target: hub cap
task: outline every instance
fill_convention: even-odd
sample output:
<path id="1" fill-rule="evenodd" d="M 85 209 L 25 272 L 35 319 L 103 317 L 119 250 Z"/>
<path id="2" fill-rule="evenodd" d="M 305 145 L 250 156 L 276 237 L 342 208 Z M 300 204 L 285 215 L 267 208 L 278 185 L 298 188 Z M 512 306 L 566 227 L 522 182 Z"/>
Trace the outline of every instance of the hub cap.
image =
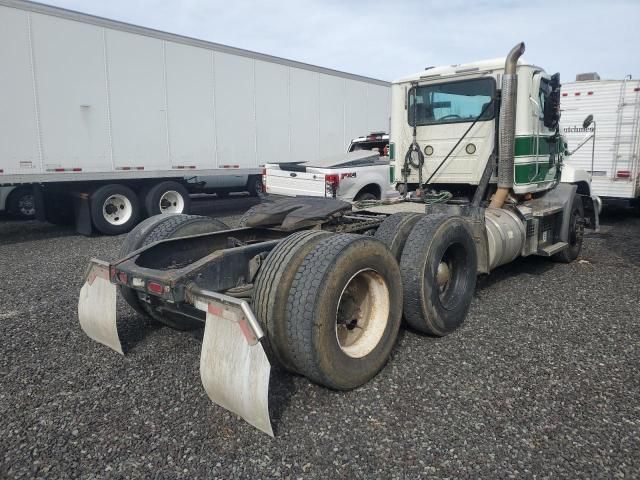
<path id="1" fill-rule="evenodd" d="M 115 194 L 106 199 L 103 205 L 103 217 L 110 225 L 123 225 L 132 217 L 133 209 L 131 202 L 126 196 L 119 194 Z"/>
<path id="2" fill-rule="evenodd" d="M 184 199 L 182 195 L 175 191 L 171 190 L 165 192 L 161 197 L 159 203 L 160 213 L 182 213 L 184 209 Z"/>

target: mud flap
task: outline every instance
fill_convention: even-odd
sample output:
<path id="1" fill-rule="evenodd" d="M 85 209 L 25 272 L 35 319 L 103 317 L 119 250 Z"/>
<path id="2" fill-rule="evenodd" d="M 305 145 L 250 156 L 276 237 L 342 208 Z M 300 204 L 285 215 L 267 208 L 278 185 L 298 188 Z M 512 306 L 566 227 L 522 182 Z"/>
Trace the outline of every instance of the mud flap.
<path id="1" fill-rule="evenodd" d="M 260 341 L 265 336 L 246 301 L 217 293 L 199 290 L 193 293 L 193 302 L 196 307 L 206 313 L 206 322 L 201 354 L 200 369 L 201 380 L 208 395 L 213 402 L 238 415 L 256 428 L 273 437 L 273 432 L 268 411 L 268 394 L 270 371 L 270 364 Z"/>
<path id="2" fill-rule="evenodd" d="M 116 286 L 109 281 L 109 263 L 100 260 L 92 259 L 87 271 L 84 284 L 80 292 L 78 307 L 78 315 L 81 327 L 85 334 L 94 340 L 107 346 L 117 352 L 123 354 L 122 348 L 117 330 L 116 319 Z"/>

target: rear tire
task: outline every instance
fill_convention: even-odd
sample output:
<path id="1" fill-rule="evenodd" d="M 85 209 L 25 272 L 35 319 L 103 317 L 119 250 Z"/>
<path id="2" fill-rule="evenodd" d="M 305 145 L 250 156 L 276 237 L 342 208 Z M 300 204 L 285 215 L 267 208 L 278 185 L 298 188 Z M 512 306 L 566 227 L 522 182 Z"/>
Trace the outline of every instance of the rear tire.
<path id="1" fill-rule="evenodd" d="M 174 181 L 165 181 L 151 187 L 145 196 L 145 206 L 148 216 L 171 213 L 176 214 L 189 214 L 191 203 L 189 193 L 183 185 Z"/>
<path id="2" fill-rule="evenodd" d="M 127 186 L 116 184 L 111 184 L 100 187 L 91 194 L 91 214 L 94 227 L 100 232 L 106 235 L 117 235 L 125 233 L 129 231 L 137 224 L 141 211 L 140 203 L 136 194 Z"/>
<path id="3" fill-rule="evenodd" d="M 334 389 L 347 390 L 360 386 L 377 374 L 387 361 L 396 340 L 401 319 L 402 289 L 398 265 L 390 251 L 380 241 L 360 235 L 339 234 L 321 240 L 304 259 L 297 271 L 288 294 L 285 321 L 287 326 L 286 345 L 295 370 L 317 383 Z"/>
<path id="4" fill-rule="evenodd" d="M 583 241 L 584 229 L 584 219 L 583 206 L 580 199 L 577 195 L 574 199 L 569 226 L 569 237 L 568 239 L 569 247 L 561 252 L 552 256 L 552 260 L 563 263 L 571 263 L 578 257 L 581 251 Z"/>
<path id="5" fill-rule="evenodd" d="M 224 230 L 230 228 L 221 221 L 207 217 L 173 214 L 163 214 L 148 218 L 135 227 L 127 236 L 121 247 L 119 254 L 120 258 L 127 257 L 130 253 L 156 241 Z M 180 315 L 171 313 L 160 313 L 154 305 L 142 300 L 143 293 L 127 287 L 120 286 L 120 292 L 129 305 L 138 312 L 170 327 L 179 330 L 188 330 L 202 327 L 202 322 Z"/>
<path id="6" fill-rule="evenodd" d="M 399 263 L 400 261 L 403 249 L 407 239 L 413 227 L 424 215 L 419 213 L 403 212 L 393 214 L 386 218 L 379 227 L 375 233 L 374 238 L 378 239 L 386 245 Z"/>
<path id="7" fill-rule="evenodd" d="M 354 201 L 365 201 L 378 200 L 378 197 L 374 194 L 367 192 L 363 192 L 365 193 L 359 193 L 354 199 Z"/>
<path id="8" fill-rule="evenodd" d="M 401 258 L 400 266 L 404 288 L 404 316 L 410 326 L 421 332 L 442 337 L 452 332 L 463 323 L 471 303 L 476 284 L 477 266 L 477 255 L 474 240 L 463 218 L 441 215 L 429 215 L 421 218 L 415 225 L 407 239 Z"/>
<path id="9" fill-rule="evenodd" d="M 266 339 L 265 346 L 269 355 L 287 370 L 297 373 L 289 356 L 287 346 L 283 343 L 286 335 L 286 305 L 289 291 L 295 275 L 299 267 L 306 256 L 315 246 L 319 241 L 333 234 L 328 232 L 318 231 L 303 231 L 292 234 L 284 239 L 269 253 L 261 267 L 254 286 L 253 308 L 257 318 L 266 333 Z"/>
<path id="10" fill-rule="evenodd" d="M 261 177 L 260 175 L 254 175 L 249 177 L 247 185 L 247 190 L 251 196 L 258 197 L 262 196 L 264 194 L 264 190 Z"/>
<path id="11" fill-rule="evenodd" d="M 36 211 L 35 210 L 35 199 L 32 186 L 22 186 L 11 191 L 6 201 L 7 211 L 14 217 L 23 220 L 29 220 L 35 218 Z"/>

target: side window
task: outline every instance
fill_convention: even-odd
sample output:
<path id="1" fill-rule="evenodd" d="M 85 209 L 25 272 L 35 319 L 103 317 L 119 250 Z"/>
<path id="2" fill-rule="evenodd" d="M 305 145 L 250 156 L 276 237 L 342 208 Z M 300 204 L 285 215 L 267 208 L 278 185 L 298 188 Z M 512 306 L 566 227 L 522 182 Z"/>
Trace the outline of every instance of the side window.
<path id="1" fill-rule="evenodd" d="M 538 101 L 540 106 L 539 117 L 540 121 L 544 119 L 545 106 L 551 89 L 548 79 L 541 78 L 540 84 L 539 95 Z"/>

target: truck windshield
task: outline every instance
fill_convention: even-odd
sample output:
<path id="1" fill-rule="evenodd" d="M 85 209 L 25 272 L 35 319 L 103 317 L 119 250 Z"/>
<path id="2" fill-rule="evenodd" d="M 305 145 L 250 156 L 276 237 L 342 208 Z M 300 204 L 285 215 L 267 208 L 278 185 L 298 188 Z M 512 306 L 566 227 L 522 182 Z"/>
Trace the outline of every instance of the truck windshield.
<path id="1" fill-rule="evenodd" d="M 484 107 L 492 100 L 495 90 L 495 81 L 491 78 L 482 78 L 414 87 L 409 92 L 408 125 L 413 125 L 415 111 L 418 126 L 451 123 L 469 122 L 475 120 L 481 113 Z M 494 115 L 494 108 L 490 105 L 479 120 L 491 120 Z"/>

